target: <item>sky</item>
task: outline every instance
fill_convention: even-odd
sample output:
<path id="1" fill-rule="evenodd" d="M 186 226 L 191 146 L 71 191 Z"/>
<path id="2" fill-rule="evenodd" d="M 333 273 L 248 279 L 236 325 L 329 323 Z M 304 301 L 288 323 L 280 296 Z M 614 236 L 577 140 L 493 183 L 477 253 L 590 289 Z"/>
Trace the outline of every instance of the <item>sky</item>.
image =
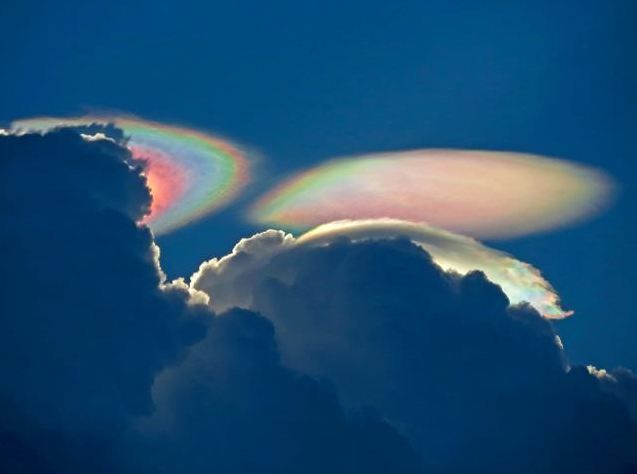
<path id="1" fill-rule="evenodd" d="M 183 7 L 179 2 L 133 2 L 84 3 L 12 2 L 2 24 L 3 73 L 0 84 L 5 93 L 0 106 L 0 121 L 44 115 L 75 115 L 94 110 L 114 110 L 218 132 L 253 147 L 262 157 L 259 163 L 264 178 L 251 188 L 254 197 L 276 179 L 330 157 L 366 152 L 432 147 L 449 147 L 532 152 L 594 165 L 608 171 L 621 184 L 616 202 L 607 214 L 576 228 L 500 243 L 500 247 L 536 264 L 551 278 L 566 304 L 579 314 L 561 328 L 574 358 L 610 365 L 626 364 L 637 369 L 637 352 L 632 341 L 637 330 L 637 319 L 623 301 L 637 280 L 637 258 L 631 250 L 637 226 L 633 218 L 637 204 L 635 163 L 637 116 L 635 2 L 446 2 L 278 2 L 266 4 L 202 2 Z M 236 240 L 254 230 L 233 218 L 237 208 L 160 239 L 164 266 L 173 276 L 191 272 L 205 258 L 225 254 Z"/>
<path id="2" fill-rule="evenodd" d="M 0 126 L 29 117 L 124 113 L 208 132 L 242 145 L 252 159 L 252 180 L 230 205 L 198 221 L 157 237 L 162 267 L 170 279 L 192 275 L 204 261 L 230 254 L 236 242 L 268 228 L 246 218 L 249 206 L 284 178 L 335 157 L 427 148 L 452 148 L 518 152 L 556 157 L 603 170 L 617 183 L 609 208 L 591 219 L 563 228 L 507 239 L 480 239 L 484 244 L 537 267 L 560 295 L 563 306 L 575 314 L 553 323 L 572 364 L 637 370 L 637 312 L 633 301 L 637 279 L 637 132 L 637 3 L 633 1 L 426 1 L 182 2 L 167 1 L 59 2 L 26 0 L 5 5 L 0 20 Z M 283 356 L 296 361 L 292 368 L 316 377 L 331 376 L 330 361 L 313 365 L 297 354 L 296 344 L 281 342 Z M 287 308 L 276 308 L 276 297 L 264 292 L 252 310 L 273 314 L 274 325 L 287 318 Z M 400 407 L 383 405 L 385 394 L 379 393 L 370 400 L 400 419 Z M 433 448 L 428 433 L 409 432 L 418 445 Z M 285 251 L 277 262 L 262 271 L 276 273 L 289 264 Z M 341 386 L 346 404 L 359 396 L 357 387 Z M 408 254 L 411 250 L 393 247 L 369 252 Z M 331 258 L 341 258 L 337 248 Z"/>

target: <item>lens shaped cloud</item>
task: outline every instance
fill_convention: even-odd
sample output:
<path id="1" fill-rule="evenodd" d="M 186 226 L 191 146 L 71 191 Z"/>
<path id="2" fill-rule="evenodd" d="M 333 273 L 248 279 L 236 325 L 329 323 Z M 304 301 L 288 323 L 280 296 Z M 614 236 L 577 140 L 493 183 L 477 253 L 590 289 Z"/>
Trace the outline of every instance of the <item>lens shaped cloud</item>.
<path id="1" fill-rule="evenodd" d="M 345 158 L 328 162 L 289 178 L 262 197 L 249 212 L 252 220 L 267 225 L 277 225 L 289 230 L 304 230 L 336 220 L 388 218 L 425 223 L 455 232 L 480 238 L 509 238 L 562 227 L 595 214 L 608 202 L 613 187 L 611 179 L 602 172 L 565 161 L 527 154 L 499 152 L 450 150 L 441 149 L 386 153 Z"/>

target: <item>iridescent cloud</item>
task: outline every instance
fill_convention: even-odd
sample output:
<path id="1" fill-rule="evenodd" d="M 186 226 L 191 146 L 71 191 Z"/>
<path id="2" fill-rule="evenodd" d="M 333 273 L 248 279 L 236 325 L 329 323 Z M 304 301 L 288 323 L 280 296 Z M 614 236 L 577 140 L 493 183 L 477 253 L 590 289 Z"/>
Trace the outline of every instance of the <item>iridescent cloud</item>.
<path id="1" fill-rule="evenodd" d="M 546 230 L 567 225 L 598 212 L 608 200 L 612 189 L 612 180 L 600 171 L 565 161 L 532 155 L 503 152 L 448 150 L 440 149 L 376 154 L 330 161 L 289 178 L 262 197 L 250 210 L 251 220 L 268 225 L 277 225 L 289 230 L 306 230 L 314 226 L 341 219 L 392 218 L 415 222 L 422 222 L 456 232 L 482 238 L 508 238 Z"/>
<path id="2" fill-rule="evenodd" d="M 509 254 L 490 248 L 471 238 L 426 225 L 392 219 L 374 219 L 376 220 L 338 221 L 319 226 L 296 239 L 295 246 L 306 245 L 325 245 L 340 237 L 346 237 L 353 241 L 392 238 L 403 236 L 425 249 L 442 269 L 455 271 L 463 275 L 473 270 L 480 270 L 493 282 L 500 286 L 512 304 L 527 302 L 545 317 L 552 319 L 560 319 L 571 315 L 573 311 L 566 311 L 560 307 L 559 296 L 538 269 L 529 264 L 516 259 Z"/>
<path id="3" fill-rule="evenodd" d="M 82 126 L 111 123 L 121 129 L 128 138 L 127 145 L 135 158 L 147 162 L 145 173 L 153 198 L 151 212 L 145 220 L 156 234 L 169 232 L 207 215 L 230 202 L 249 181 L 249 166 L 246 154 L 238 146 L 227 141 L 198 131 L 125 116 L 85 116 L 77 118 L 36 118 L 14 122 L 11 129 L 41 131 L 60 126 Z"/>

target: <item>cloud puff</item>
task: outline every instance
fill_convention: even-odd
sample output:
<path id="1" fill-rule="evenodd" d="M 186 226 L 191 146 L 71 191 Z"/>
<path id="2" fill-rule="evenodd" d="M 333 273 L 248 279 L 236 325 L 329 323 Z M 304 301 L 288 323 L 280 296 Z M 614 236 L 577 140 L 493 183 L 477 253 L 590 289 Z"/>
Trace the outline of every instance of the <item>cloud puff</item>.
<path id="1" fill-rule="evenodd" d="M 428 466 L 440 473 L 622 472 L 635 461 L 637 428 L 625 402 L 605 388 L 583 367 L 570 367 L 552 324 L 527 305 L 510 306 L 506 295 L 480 272 L 448 273 L 436 265 L 429 254 L 406 238 L 388 239 L 382 231 L 369 240 L 369 228 L 364 239 L 342 237 L 328 242 L 311 235 L 292 243 L 286 233 L 269 231 L 243 242 L 230 256 L 203 265 L 192 280 L 193 287 L 210 293 L 212 307 L 233 305 L 229 294 L 237 298 L 235 303 L 259 312 L 273 322 L 283 362 L 294 370 L 332 381 L 348 410 L 371 405 L 406 436 Z M 280 245 L 285 251 L 272 251 Z"/>

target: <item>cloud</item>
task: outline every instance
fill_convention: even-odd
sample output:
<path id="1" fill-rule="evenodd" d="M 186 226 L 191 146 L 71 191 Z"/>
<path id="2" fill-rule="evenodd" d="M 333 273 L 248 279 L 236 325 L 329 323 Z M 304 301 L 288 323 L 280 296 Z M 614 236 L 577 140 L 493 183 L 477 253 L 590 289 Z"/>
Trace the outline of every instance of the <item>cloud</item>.
<path id="1" fill-rule="evenodd" d="M 374 414 L 346 415 L 332 387 L 281 366 L 272 323 L 253 312 L 234 309 L 212 320 L 205 340 L 196 345 L 183 363 L 162 373 L 152 388 L 158 409 L 153 415 L 140 421 L 133 451 L 125 458 L 133 472 L 198 472 L 347 473 L 416 473 L 422 470 L 419 458 L 413 451 L 406 439 Z"/>
<path id="2" fill-rule="evenodd" d="M 205 216 L 228 204 L 239 195 L 250 179 L 250 162 L 247 152 L 229 141 L 195 130 L 149 121 L 127 115 L 111 115 L 107 116 L 88 116 L 73 118 L 62 118 L 44 117 L 21 120 L 12 123 L 12 129 L 17 133 L 28 131 L 45 131 L 64 126 L 86 132 L 87 136 L 110 137 L 129 148 L 133 159 L 144 162 L 144 172 L 153 197 L 151 209 L 144 219 L 156 234 L 167 233 Z"/>
<path id="3" fill-rule="evenodd" d="M 599 380 L 603 389 L 617 396 L 626 403 L 634 419 L 637 421 L 637 375 L 628 369 L 620 367 L 608 371 L 604 369 L 600 369 L 589 365 L 587 368 L 588 372 Z"/>
<path id="4" fill-rule="evenodd" d="M 2 135 L 0 144 L 0 256 L 5 274 L 0 292 L 0 472 L 137 474 L 182 473 L 432 473 L 620 473 L 634 467 L 637 430 L 630 410 L 635 406 L 634 374 L 624 370 L 603 371 L 569 366 L 551 322 L 527 305 L 511 306 L 503 291 L 479 272 L 445 272 L 423 247 L 441 248 L 440 255 L 501 261 L 478 244 L 429 229 L 395 239 L 373 224 L 352 228 L 348 223 L 336 233 L 315 233 L 296 239 L 280 231 L 268 231 L 238 243 L 231 255 L 205 263 L 189 285 L 183 278 L 168 282 L 159 265 L 159 250 L 149 229 L 139 222 L 152 206 L 142 168 L 132 166 L 128 149 L 91 131 L 62 129 L 44 134 Z"/>
<path id="5" fill-rule="evenodd" d="M 183 279 L 167 282 L 159 264 L 159 251 L 147 226 L 137 224 L 150 208 L 151 198 L 141 167 L 131 167 L 130 152 L 116 142 L 85 131 L 62 129 L 48 133 L 0 136 L 0 253 L 6 277 L 2 282 L 0 304 L 0 471 L 8 473 L 91 473 L 167 472 L 225 472 L 324 472 L 386 472 L 419 473 L 419 460 L 406 439 L 378 416 L 346 414 L 332 388 L 280 365 L 271 323 L 254 313 L 235 311 L 218 318 L 207 308 L 208 295 L 188 286 Z"/>
<path id="6" fill-rule="evenodd" d="M 196 273 L 191 276 L 189 285 L 194 289 L 202 288 L 205 293 L 214 296 L 210 302 L 212 308 L 219 313 L 234 307 L 249 308 L 251 304 L 254 281 L 263 278 L 265 274 L 264 270 L 272 258 L 281 253 L 295 248 L 296 240 L 292 235 L 278 230 L 267 230 L 249 238 L 243 238 L 234 247 L 231 253 L 219 259 L 215 258 L 202 263 Z"/>
<path id="7" fill-rule="evenodd" d="M 6 276 L 1 285 L 0 334 L 0 416 L 3 436 L 20 445 L 26 443 L 54 470 L 59 462 L 71 472 L 94 469 L 89 456 L 77 456 L 77 451 L 101 451 L 126 426 L 130 418 L 152 412 L 151 386 L 156 375 L 166 366 L 182 358 L 188 346 L 204 336 L 209 309 L 191 299 L 188 288 L 165 284 L 158 262 L 158 252 L 149 229 L 135 224 L 149 209 L 150 197 L 140 170 L 129 165 L 130 152 L 110 140 L 85 139 L 73 131 L 61 130 L 44 135 L 32 134 L 0 137 L 0 228 L 0 256 Z"/>
<path id="8" fill-rule="evenodd" d="M 449 273 L 440 268 L 422 247 L 405 238 L 388 238 L 387 232 L 367 228 L 360 234 L 324 240 L 321 233 L 293 240 L 283 232 L 269 231 L 242 242 L 230 256 L 203 265 L 191 281 L 194 287 L 210 294 L 212 307 L 236 303 L 261 314 L 273 322 L 283 363 L 296 371 L 332 381 L 348 411 L 371 406 L 408 438 L 427 466 L 439 473 L 622 472 L 635 462 L 637 427 L 629 411 L 628 394 L 623 401 L 583 367 L 570 367 L 552 324 L 527 305 L 510 306 L 506 295 L 481 272 Z M 437 234 L 424 234 L 430 242 Z"/>
<path id="9" fill-rule="evenodd" d="M 561 308 L 558 295 L 538 269 L 503 252 L 487 247 L 474 239 L 423 224 L 419 224 L 393 219 L 374 219 L 357 221 L 339 221 L 319 226 L 295 239 L 292 235 L 270 230 L 249 239 L 244 239 L 236 246 L 231 255 L 204 263 L 193 277 L 193 286 L 207 286 L 216 297 L 213 305 L 217 310 L 237 306 L 245 306 L 250 297 L 249 291 L 243 296 L 236 294 L 244 289 L 246 285 L 228 284 L 230 280 L 248 278 L 254 267 L 266 265 L 272 256 L 302 246 L 321 246 L 345 237 L 353 241 L 385 239 L 403 236 L 425 249 L 442 268 L 464 274 L 474 270 L 481 270 L 492 281 L 500 286 L 513 305 L 528 302 L 547 318 L 563 318 L 573 313 Z M 208 282 L 200 283 L 201 274 L 206 271 Z M 211 285 L 221 286 L 213 289 Z"/>
<path id="10" fill-rule="evenodd" d="M 543 277 L 538 269 L 507 254 L 487 247 L 474 239 L 422 224 L 418 224 L 390 219 L 379 220 L 341 221 L 320 226 L 303 235 L 299 240 L 299 244 L 324 244 L 344 236 L 354 241 L 385 238 L 390 238 L 400 235 L 408 237 L 411 241 L 424 248 L 443 269 L 450 270 L 465 274 L 473 270 L 480 270 L 493 282 L 500 286 L 513 305 L 528 302 L 543 315 L 548 318 L 561 318 L 571 315 L 572 311 L 565 311 L 560 307 L 558 295 L 547 280 Z"/>
<path id="11" fill-rule="evenodd" d="M 599 212 L 608 202 L 613 186 L 612 180 L 603 172 L 566 161 L 522 153 L 445 149 L 425 149 L 399 152 L 389 152 L 331 160 L 288 178 L 266 194 L 251 208 L 250 217 L 257 222 L 293 230 L 304 230 L 336 220 L 392 218 L 431 225 L 474 237 L 509 238 L 565 226 Z"/>

